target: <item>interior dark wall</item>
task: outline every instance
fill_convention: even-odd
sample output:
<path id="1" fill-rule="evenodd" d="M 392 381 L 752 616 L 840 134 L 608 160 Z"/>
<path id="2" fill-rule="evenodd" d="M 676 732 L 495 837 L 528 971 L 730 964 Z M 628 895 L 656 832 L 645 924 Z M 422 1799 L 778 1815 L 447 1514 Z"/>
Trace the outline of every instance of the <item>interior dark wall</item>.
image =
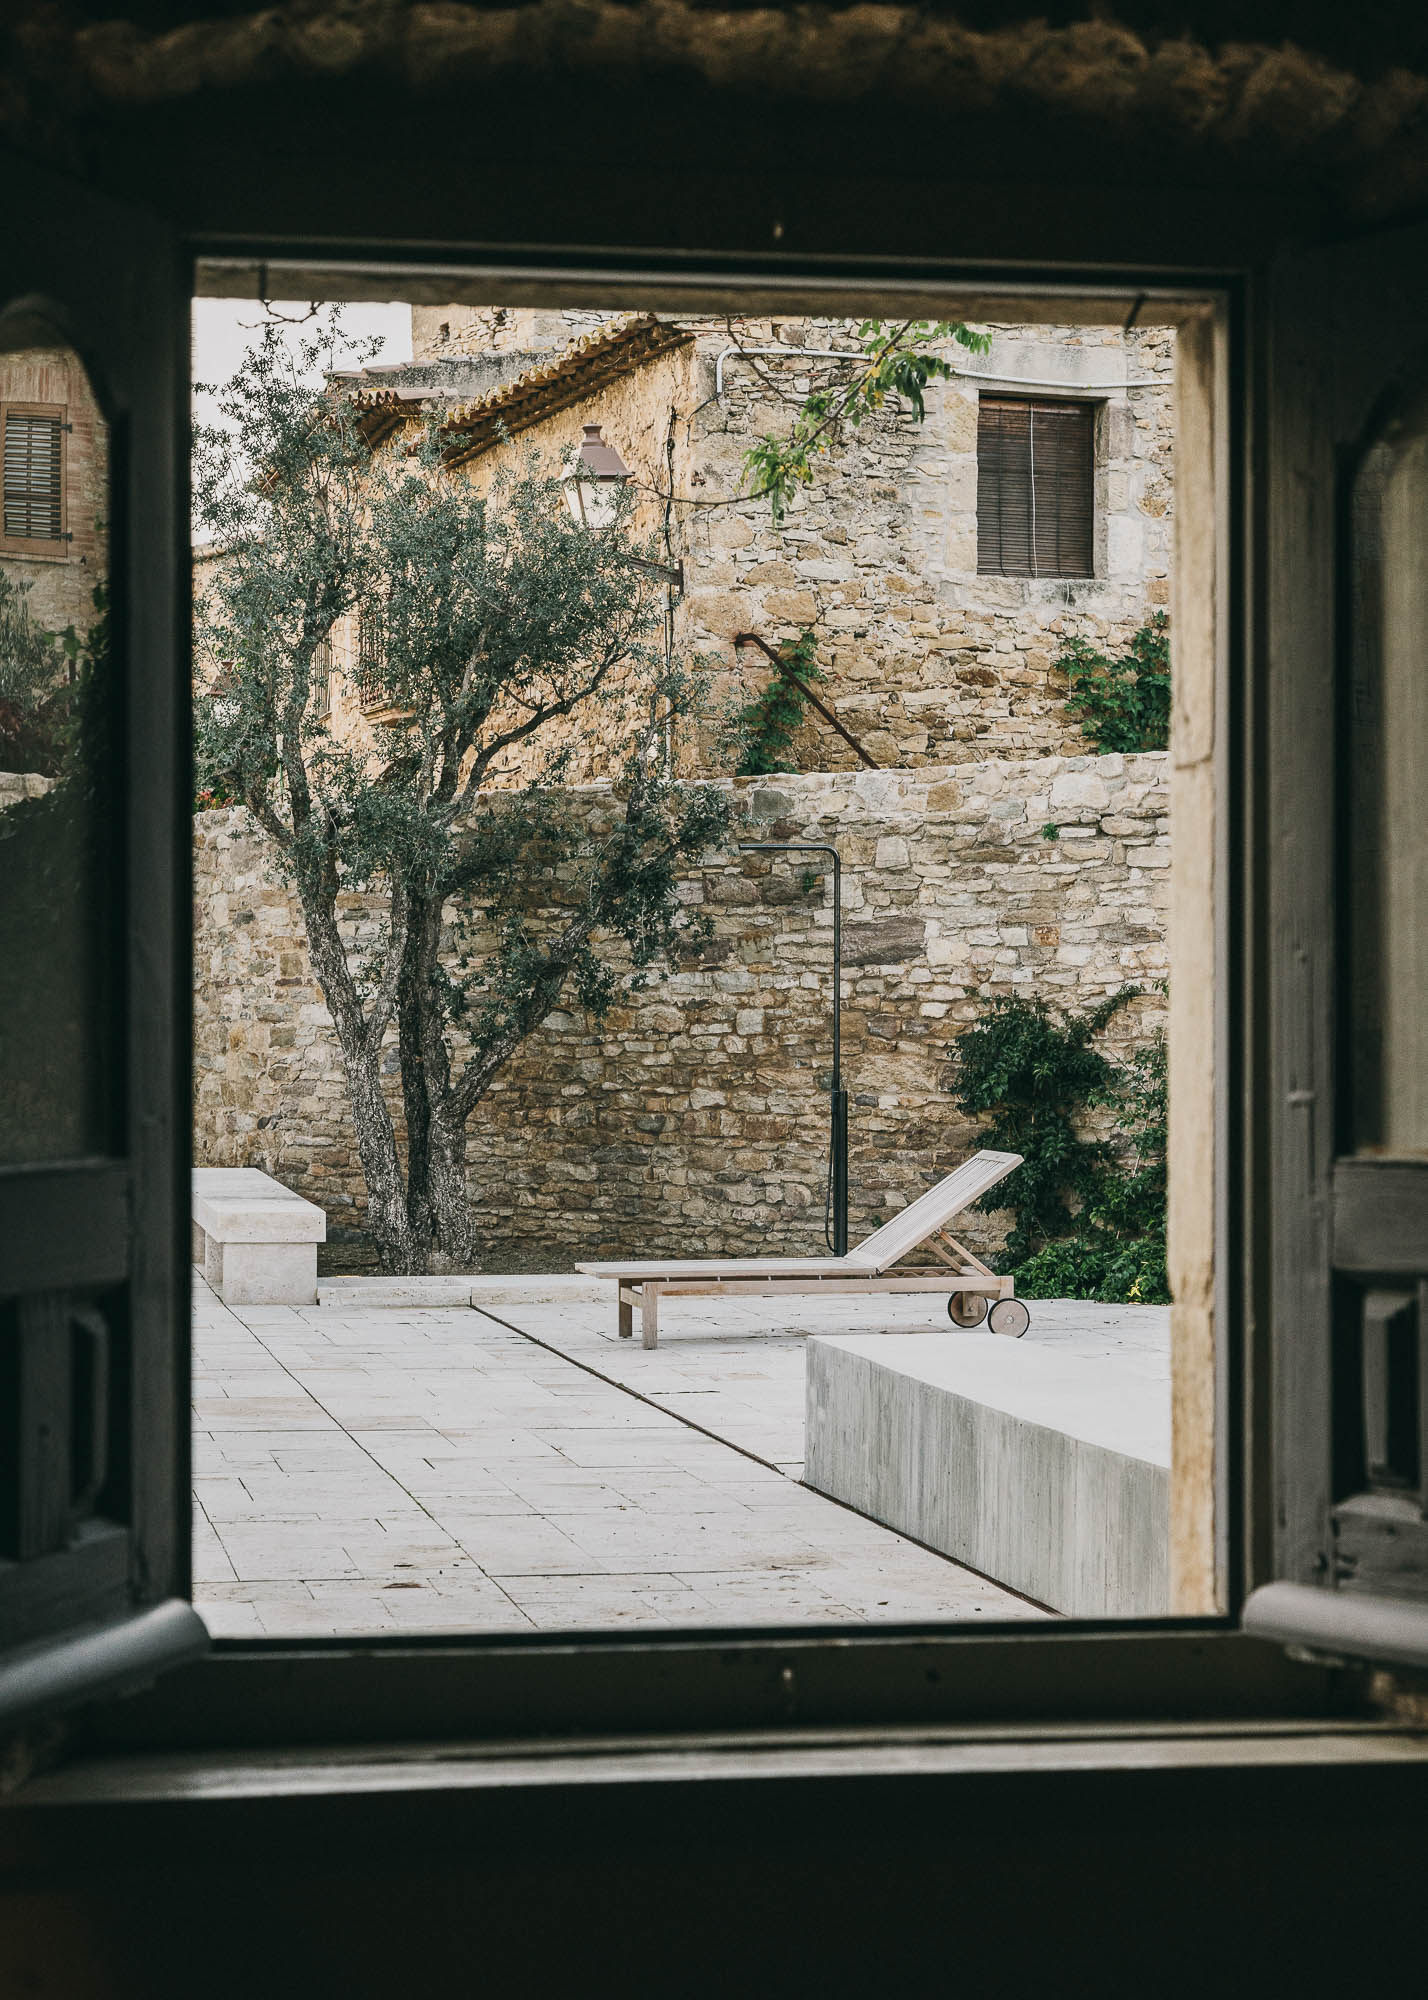
<path id="1" fill-rule="evenodd" d="M 3 64 L 0 129 L 10 143 L 162 208 L 186 227 L 242 238 L 463 244 L 678 243 L 691 250 L 1052 258 L 1079 231 L 1132 241 L 1139 222 L 1184 261 L 1233 262 L 1254 232 L 1310 234 L 1320 219 L 1378 223 L 1428 204 L 1428 152 L 1414 68 L 1428 71 L 1428 13 L 1377 0 L 1351 10 L 1212 0 L 1127 0 L 1118 11 L 1091 4 L 809 8 L 597 0 L 425 9 L 406 0 L 297 0 L 269 9 L 202 0 L 117 0 L 114 8 L 21 3 Z M 928 58 L 913 57 L 919 15 L 998 32 L 974 51 L 952 27 L 930 31 Z"/>
<path id="2" fill-rule="evenodd" d="M 320 1801 L 99 1808 L 47 1829 L 24 1817 L 25 1875 L 0 1904 L 0 1993 L 127 2000 L 183 1996 L 511 1994 L 782 1995 L 937 1993 L 973 1996 L 1321 1995 L 1410 1972 L 1418 1946 L 1422 1856 L 1422 1779 L 1416 1766 L 1373 1770 L 1140 1772 L 1044 1777 L 668 1783 Z"/>
<path id="3" fill-rule="evenodd" d="M 1189 35 L 1214 46 L 1230 43 L 1292 44 L 1372 75 L 1397 65 L 1412 67 L 1428 64 L 1428 14 L 1399 0 L 1365 0 L 1350 9 L 1337 0 L 1112 0 L 1112 5 L 1082 0 L 921 0 L 919 12 L 953 17 L 971 28 L 986 29 L 1029 21 L 1058 28 L 1089 19 L 1114 22 L 1155 41 Z M 53 20 L 108 22 L 119 18 L 151 32 L 164 32 L 199 19 L 233 19 L 261 11 L 253 0 L 115 0 L 111 6 L 92 0 L 59 8 L 20 1 L 15 13 Z M 691 0 L 695 6 L 728 13 L 753 11 L 768 5 L 768 0 Z M 342 13 L 337 0 L 290 8 L 293 13 Z M 487 10 L 524 4 L 526 0 L 486 0 Z"/>
<path id="4" fill-rule="evenodd" d="M 371 1797 L 47 1808 L 17 1799 L 0 1814 L 0 2000 L 22 1995 L 117 1997 L 516 1993 L 838 1993 L 1303 1995 L 1411 1977 L 1421 1931 L 1424 1767 L 1417 1763 L 1177 1772 L 1152 1767 L 1057 1777 L 552 1783 L 543 1776 L 452 1796 L 394 1787 Z M 574 245 L 592 257 L 618 245 L 682 245 L 777 261 L 782 254 L 1038 261 L 1048 276 L 1077 258 L 1217 269 L 1264 255 L 1272 241 L 1319 227 L 1337 195 L 1332 162 L 1168 141 L 1152 120 L 1129 132 L 1050 115 L 910 117 L 895 105 L 822 106 L 655 76 L 604 82 L 516 77 L 483 92 L 436 85 L 424 99 L 367 72 L 330 83 L 256 80 L 154 105 L 87 106 L 75 156 L 97 182 L 135 195 L 236 248 L 292 243 Z M 1428 59 L 1428 16 L 1389 0 L 1346 8 L 1256 0 L 1123 0 L 1116 17 L 1144 31 L 1297 43 L 1370 72 Z M 176 0 L 115 0 L 114 12 L 152 28 L 254 9 Z M 968 1 L 962 19 L 1000 25 L 1032 10 Z M 1081 7 L 1035 9 L 1052 22 L 1083 18 Z M 87 13 L 34 7 L 55 25 Z"/>

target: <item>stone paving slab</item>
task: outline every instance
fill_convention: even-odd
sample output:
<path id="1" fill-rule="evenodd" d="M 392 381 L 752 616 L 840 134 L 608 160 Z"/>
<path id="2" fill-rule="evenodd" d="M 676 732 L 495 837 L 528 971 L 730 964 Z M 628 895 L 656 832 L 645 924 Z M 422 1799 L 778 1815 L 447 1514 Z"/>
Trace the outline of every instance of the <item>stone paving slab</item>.
<path id="1" fill-rule="evenodd" d="M 957 1619 L 996 1621 L 1045 1615 L 997 1585 L 802 1487 L 802 1339 L 849 1319 L 849 1302 L 680 1301 L 667 1344 L 651 1354 L 615 1340 L 612 1302 L 535 1282 L 525 1296 L 508 1280 L 486 1308 L 231 1307 L 197 1282 L 194 1325 L 195 1599 L 214 1633 L 227 1636 L 726 1626 Z M 897 1327 L 947 1326 L 914 1300 L 880 1302 Z M 856 1301 L 857 1330 L 868 1330 L 868 1301 Z"/>
<path id="2" fill-rule="evenodd" d="M 664 1409 L 801 1479 L 805 1414 L 804 1342 L 811 1334 L 949 1334 L 945 1300 L 909 1294 L 853 1299 L 731 1297 L 720 1299 L 673 1297 L 662 1302 L 661 1347 L 652 1351 L 617 1336 L 613 1285 L 588 1300 L 491 1304 L 486 1311 Z M 1168 1336 L 1168 1307 L 1110 1306 L 1080 1301 L 1032 1301 L 1027 1343 L 1091 1358 L 1111 1349 L 1163 1372 Z M 1010 1354 L 1021 1343 L 1005 1343 Z"/>

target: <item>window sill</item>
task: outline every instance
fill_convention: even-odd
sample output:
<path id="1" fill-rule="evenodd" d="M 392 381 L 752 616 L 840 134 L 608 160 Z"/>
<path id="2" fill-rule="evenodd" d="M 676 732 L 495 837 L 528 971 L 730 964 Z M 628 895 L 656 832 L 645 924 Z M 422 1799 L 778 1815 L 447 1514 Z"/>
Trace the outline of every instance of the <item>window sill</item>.
<path id="1" fill-rule="evenodd" d="M 261 1800 L 408 1800 L 432 1794 L 490 1794 L 716 1783 L 933 1781 L 949 1787 L 1017 1777 L 1075 1781 L 1098 1773 L 1149 1774 L 1408 1768 L 1420 1779 L 1428 1763 L 1428 1732 L 1368 1721 L 1359 1723 L 1245 1722 L 1229 1728 L 1182 1724 L 1094 1729 L 809 1732 L 789 1729 L 761 1735 L 668 1737 L 624 1742 L 374 1744 L 351 1750 L 180 1754 L 86 1759 L 33 1779 L 9 1806 L 46 1817 L 65 1809 L 123 1805 L 177 1809 Z"/>
<path id="2" fill-rule="evenodd" d="M 788 1732 L 1015 1730 L 1030 1738 L 1054 1730 L 1136 1729 L 1171 1724 L 1230 1730 L 1242 1724 L 1337 1724 L 1363 1715 L 1361 1675 L 1290 1661 L 1280 1647 L 1218 1627 L 1127 1627 L 1121 1624 L 1059 1631 L 820 1633 L 501 1638 L 483 1641 L 228 1642 L 136 1697 L 112 1704 L 93 1719 L 92 1746 L 114 1755 L 359 1750 L 374 1742 L 631 1742 L 692 1735 L 775 1739 Z"/>
<path id="3" fill-rule="evenodd" d="M 62 545 L 33 543 L 21 539 L 0 537 L 0 555 L 11 560 L 21 560 L 48 563 L 65 563 L 79 560 L 71 544 Z"/>

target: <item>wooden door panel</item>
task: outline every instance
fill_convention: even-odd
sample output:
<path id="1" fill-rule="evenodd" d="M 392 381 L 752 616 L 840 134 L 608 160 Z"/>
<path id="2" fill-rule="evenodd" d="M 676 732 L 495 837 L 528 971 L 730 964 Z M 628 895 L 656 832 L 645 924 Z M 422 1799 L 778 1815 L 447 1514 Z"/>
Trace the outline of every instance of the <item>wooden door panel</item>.
<path id="1" fill-rule="evenodd" d="M 6 533 L 0 563 L 11 606 L 22 604 L 25 656 L 36 661 L 9 764 L 23 767 L 0 791 L 0 1067 L 5 1073 L 0 1187 L 0 1722 L 26 1712 L 57 1687 L 71 1700 L 100 1690 L 118 1661 L 160 1664 L 206 1643 L 188 1596 L 188 1271 L 183 1199 L 188 1170 L 188 845 L 185 483 L 188 289 L 185 263 L 166 224 L 19 160 L 7 160 L 7 221 L 0 249 L 0 375 L 48 389 L 14 403 L 43 412 L 45 451 L 9 454 L 6 515 L 23 532 L 37 519 L 51 536 L 43 548 Z M 63 535 L 41 492 L 27 514 L 18 487 L 62 452 Z M 69 671 L 51 665 L 67 622 Z M 36 1665 L 40 1641 L 54 1649 L 53 1672 Z"/>

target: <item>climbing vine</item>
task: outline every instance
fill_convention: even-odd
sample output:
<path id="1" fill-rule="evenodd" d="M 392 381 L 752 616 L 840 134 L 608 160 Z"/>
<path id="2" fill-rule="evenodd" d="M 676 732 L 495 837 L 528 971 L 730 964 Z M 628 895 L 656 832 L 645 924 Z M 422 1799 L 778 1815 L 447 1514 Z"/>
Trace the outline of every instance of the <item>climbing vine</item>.
<path id="1" fill-rule="evenodd" d="M 809 628 L 795 641 L 782 641 L 778 652 L 791 674 L 775 671 L 759 694 L 739 711 L 735 719 L 739 749 L 737 776 L 758 776 L 791 769 L 789 760 L 793 741 L 807 714 L 808 702 L 796 683 L 822 682 L 826 677 L 816 663 L 816 633 Z"/>
<path id="2" fill-rule="evenodd" d="M 1000 997 L 956 1041 L 949 1087 L 961 1111 L 983 1122 L 982 1143 L 1023 1155 L 1023 1166 L 979 1207 L 1011 1210 L 1014 1221 L 1005 1246 L 1022 1296 L 1072 1297 L 1114 1302 L 1162 1303 L 1169 1299 L 1166 1265 L 1166 1051 L 1162 1035 L 1124 1064 L 1111 1060 L 1096 1043 L 1112 1017 L 1140 992 L 1129 985 L 1084 1015 L 1057 1014 L 1044 1001 Z M 1100 1108 L 1111 1114 L 1116 1143 L 1082 1136 L 1087 1112 Z"/>
<path id="3" fill-rule="evenodd" d="M 1086 640 L 1072 637 L 1066 644 L 1056 664 L 1071 684 L 1066 706 L 1095 748 L 1102 752 L 1164 751 L 1169 745 L 1171 675 L 1167 615 L 1159 610 L 1133 635 L 1127 655 L 1115 660 L 1094 650 Z"/>

